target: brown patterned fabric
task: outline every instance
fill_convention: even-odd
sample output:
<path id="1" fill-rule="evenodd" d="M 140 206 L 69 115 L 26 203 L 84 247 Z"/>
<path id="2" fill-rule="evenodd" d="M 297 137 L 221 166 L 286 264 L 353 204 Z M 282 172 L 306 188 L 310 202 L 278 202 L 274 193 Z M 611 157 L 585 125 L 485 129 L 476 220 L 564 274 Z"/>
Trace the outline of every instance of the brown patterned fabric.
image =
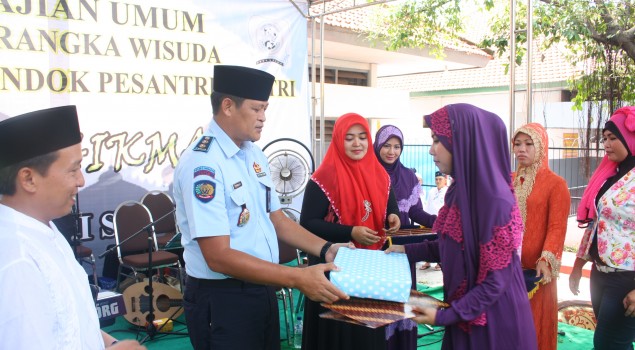
<path id="1" fill-rule="evenodd" d="M 410 297 L 408 303 L 399 303 L 372 299 L 354 298 L 347 300 L 341 300 L 333 304 L 322 303 L 322 307 L 332 310 L 319 315 L 323 318 L 332 319 L 365 326 L 371 328 L 376 328 L 401 320 L 414 317 L 415 315 L 411 310 L 411 306 L 443 308 L 449 307 L 450 305 L 425 293 L 414 290 L 411 290 Z"/>
<path id="2" fill-rule="evenodd" d="M 414 228 L 410 229 L 404 229 L 398 230 L 397 232 L 390 234 L 386 234 L 389 236 L 401 236 L 408 235 L 427 234 L 434 233 L 431 228 Z"/>
<path id="3" fill-rule="evenodd" d="M 588 301 L 568 300 L 570 301 L 564 301 L 559 303 L 558 312 L 558 321 L 589 330 L 595 330 L 597 321 L 596 319 L 590 302 Z"/>

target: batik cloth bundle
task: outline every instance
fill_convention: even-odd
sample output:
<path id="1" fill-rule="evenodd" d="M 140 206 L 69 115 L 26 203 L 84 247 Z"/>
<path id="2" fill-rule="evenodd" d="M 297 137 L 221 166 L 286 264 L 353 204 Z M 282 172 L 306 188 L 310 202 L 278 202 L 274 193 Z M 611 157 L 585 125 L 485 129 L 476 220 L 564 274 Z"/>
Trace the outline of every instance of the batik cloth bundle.
<path id="1" fill-rule="evenodd" d="M 543 276 L 537 277 L 537 270 L 533 269 L 523 269 L 523 273 L 526 287 L 527 289 L 529 299 L 531 299 L 535 293 L 536 293 L 540 286 L 541 281 Z"/>
<path id="2" fill-rule="evenodd" d="M 371 328 L 376 328 L 405 319 L 417 316 L 412 310 L 412 306 L 434 308 L 445 308 L 450 306 L 448 304 L 425 293 L 413 290 L 410 290 L 410 294 L 407 303 L 403 303 L 380 300 L 359 298 L 354 297 L 347 300 L 341 300 L 333 304 L 327 304 L 323 303 L 322 306 L 330 310 L 320 315 L 320 317 L 330 319 L 351 323 L 364 326 Z"/>

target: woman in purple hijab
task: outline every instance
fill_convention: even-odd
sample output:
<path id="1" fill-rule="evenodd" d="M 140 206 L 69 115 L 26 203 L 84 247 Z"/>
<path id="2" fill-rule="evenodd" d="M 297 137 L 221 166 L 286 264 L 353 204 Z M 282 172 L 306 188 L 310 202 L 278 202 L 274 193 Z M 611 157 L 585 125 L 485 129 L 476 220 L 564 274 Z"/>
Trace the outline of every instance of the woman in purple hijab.
<path id="1" fill-rule="evenodd" d="M 385 125 L 378 130 L 375 137 L 374 150 L 377 158 L 389 174 L 392 188 L 396 196 L 402 228 L 405 226 L 418 224 L 431 228 L 437 215 L 431 215 L 423 210 L 423 206 L 420 198 L 421 186 L 413 170 L 404 166 L 400 160 L 400 156 L 403 149 L 403 135 L 400 129 L 392 125 Z"/>
<path id="2" fill-rule="evenodd" d="M 424 117 L 424 125 L 432 130 L 433 143 L 430 152 L 440 171 L 452 176 L 454 180 L 446 193 L 445 202 L 433 227 L 439 235 L 438 240 L 402 246 L 393 246 L 386 251 L 406 252 L 409 261 L 441 261 L 443 266 L 444 300 L 451 305 L 445 309 L 417 308 L 416 322 L 445 326 L 442 349 L 537 349 L 536 337 L 518 252 L 522 238 L 522 221 L 512 189 L 509 147 L 505 125 L 497 115 L 468 104 L 455 104 L 446 106 Z"/>

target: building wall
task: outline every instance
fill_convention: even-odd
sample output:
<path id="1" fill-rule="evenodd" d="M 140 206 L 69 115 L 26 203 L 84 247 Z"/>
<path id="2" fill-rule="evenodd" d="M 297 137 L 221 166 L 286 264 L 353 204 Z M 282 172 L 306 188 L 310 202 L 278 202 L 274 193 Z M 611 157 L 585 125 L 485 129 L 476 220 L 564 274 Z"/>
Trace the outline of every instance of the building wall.
<path id="1" fill-rule="evenodd" d="M 382 118 L 374 119 L 370 126 L 376 130 L 384 124 L 395 124 L 403 130 L 406 143 L 421 144 L 427 144 L 431 142 L 430 133 L 422 129 L 422 116 L 431 113 L 445 105 L 457 103 L 468 103 L 492 112 L 498 115 L 504 122 L 511 137 L 511 122 L 509 117 L 510 103 L 508 90 L 501 91 L 463 92 L 459 94 L 447 93 L 441 93 L 433 95 L 410 97 L 409 111 L 397 120 Z M 561 91 L 557 89 L 534 91 L 533 121 L 547 127 L 550 140 L 550 147 L 558 147 L 573 146 L 566 143 L 565 139 L 579 132 L 580 121 L 577 113 L 571 110 L 572 102 L 561 102 Z M 516 129 L 527 122 L 527 113 L 525 92 L 516 92 L 516 112 L 512 127 Z"/>

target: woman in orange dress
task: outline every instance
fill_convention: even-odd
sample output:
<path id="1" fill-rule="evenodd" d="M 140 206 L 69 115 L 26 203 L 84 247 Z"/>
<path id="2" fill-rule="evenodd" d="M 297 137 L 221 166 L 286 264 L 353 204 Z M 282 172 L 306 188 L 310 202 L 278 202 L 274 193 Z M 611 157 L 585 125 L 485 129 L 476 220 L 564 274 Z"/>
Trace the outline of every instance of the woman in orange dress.
<path id="1" fill-rule="evenodd" d="M 539 350 L 557 349 L 557 279 L 566 232 L 570 203 L 570 196 L 566 181 L 549 169 L 548 158 L 548 137 L 544 127 L 536 123 L 529 123 L 516 130 L 513 137 L 513 149 L 517 162 L 517 169 L 513 176 L 513 185 L 525 228 L 522 244 L 521 260 L 523 269 L 536 269 L 536 276 L 543 276 L 539 287 L 530 298 L 530 303 L 535 325 Z"/>

